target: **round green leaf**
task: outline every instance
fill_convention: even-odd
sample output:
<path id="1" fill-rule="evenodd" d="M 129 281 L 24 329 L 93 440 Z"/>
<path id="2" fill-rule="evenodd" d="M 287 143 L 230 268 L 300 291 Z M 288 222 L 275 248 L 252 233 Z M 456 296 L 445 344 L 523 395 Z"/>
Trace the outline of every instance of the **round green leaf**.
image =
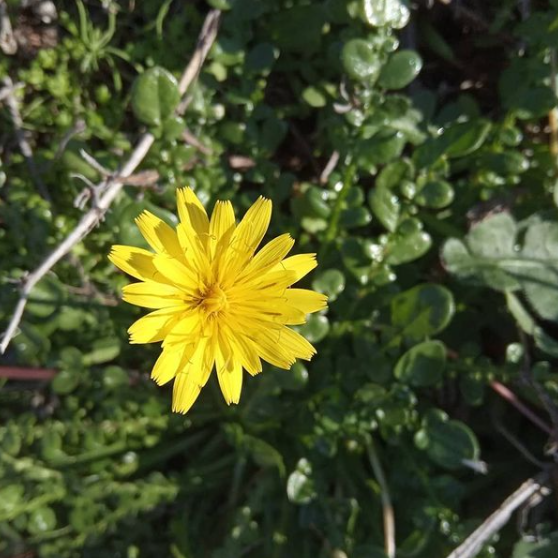
<path id="1" fill-rule="evenodd" d="M 313 314 L 308 317 L 307 323 L 300 328 L 300 332 L 306 339 L 312 343 L 316 343 L 324 339 L 329 331 L 329 322 L 326 316 Z"/>
<path id="2" fill-rule="evenodd" d="M 103 339 L 99 339 L 93 342 L 91 352 L 84 356 L 84 361 L 86 365 L 98 364 L 111 361 L 119 355 L 120 351 L 120 343 L 118 339 L 114 337 L 108 337 Z"/>
<path id="3" fill-rule="evenodd" d="M 387 263 L 393 265 L 398 265 L 412 261 L 424 255 L 430 248 L 432 244 L 432 240 L 429 234 L 422 230 L 422 223 L 416 219 L 412 218 L 402 222 L 395 234 L 391 235 L 388 243 L 385 249 Z"/>
<path id="4" fill-rule="evenodd" d="M 127 373 L 124 369 L 119 366 L 107 366 L 104 370 L 102 379 L 104 387 L 110 390 L 115 390 L 125 385 L 129 385 L 129 377 Z"/>
<path id="5" fill-rule="evenodd" d="M 246 54 L 246 68 L 252 71 L 258 72 L 271 70 L 272 67 L 275 61 L 278 56 L 278 52 L 271 43 L 259 43 Z"/>
<path id="6" fill-rule="evenodd" d="M 312 107 L 317 108 L 324 107 L 327 103 L 327 99 L 323 92 L 319 88 L 312 86 L 308 86 L 302 93 L 302 97 L 306 103 Z"/>
<path id="7" fill-rule="evenodd" d="M 28 530 L 31 534 L 35 535 L 53 530 L 56 526 L 56 516 L 51 507 L 43 506 L 31 512 L 27 525 Z"/>
<path id="8" fill-rule="evenodd" d="M 53 391 L 61 395 L 65 395 L 71 392 L 79 385 L 80 381 L 80 375 L 77 371 L 73 370 L 61 370 L 54 378 L 51 384 Z"/>
<path id="9" fill-rule="evenodd" d="M 33 315 L 42 318 L 48 317 L 55 312 L 62 302 L 64 297 L 64 293 L 61 285 L 57 278 L 49 274 L 41 280 L 33 289 L 29 297 L 29 301 L 27 305 L 27 311 Z"/>
<path id="10" fill-rule="evenodd" d="M 345 289 L 345 278 L 342 272 L 336 269 L 328 269 L 317 276 L 312 283 L 312 288 L 317 291 L 326 294 L 331 302 L 335 300 L 340 293 Z"/>
<path id="11" fill-rule="evenodd" d="M 446 207 L 453 201 L 454 195 L 453 189 L 449 183 L 443 180 L 435 180 L 427 182 L 419 191 L 414 199 L 420 206 L 436 209 L 440 209 Z"/>
<path id="12" fill-rule="evenodd" d="M 478 442 L 472 430 L 460 421 L 452 420 L 442 421 L 437 418 L 433 420 L 428 420 L 423 430 L 417 433 L 416 443 L 425 450 L 432 461 L 439 465 L 448 469 L 457 469 L 466 465 L 466 461 L 478 461 L 480 452 Z"/>
<path id="13" fill-rule="evenodd" d="M 432 284 L 425 284 L 417 286 L 394 297 L 391 304 L 391 316 L 392 324 L 400 330 L 402 335 L 411 339 L 420 340 L 438 333 L 448 325 L 455 311 L 453 296 L 451 292 L 443 286 Z"/>
<path id="14" fill-rule="evenodd" d="M 363 18 L 369 25 L 377 27 L 388 26 L 397 29 L 401 29 L 408 23 L 410 16 L 410 11 L 404 0 L 362 0 L 362 14 Z"/>
<path id="15" fill-rule="evenodd" d="M 137 118 L 142 122 L 149 126 L 160 126 L 168 117 L 172 115 L 177 106 L 180 101 L 180 95 L 177 82 L 173 75 L 162 67 L 155 67 L 146 71 L 136 78 L 132 88 L 131 98 L 132 108 Z"/>
<path id="16" fill-rule="evenodd" d="M 369 85 L 375 83 L 380 73 L 381 65 L 379 56 L 372 44 L 362 39 L 352 39 L 344 45 L 342 52 L 342 63 L 345 70 L 349 76 L 358 81 L 365 82 Z"/>
<path id="17" fill-rule="evenodd" d="M 364 207 L 352 207 L 354 208 L 349 208 L 342 211 L 340 217 L 340 224 L 343 228 L 347 228 L 360 227 L 365 226 L 371 222 L 372 218 L 370 212 Z"/>
<path id="18" fill-rule="evenodd" d="M 312 469 L 310 464 L 306 459 L 302 458 L 298 462 L 296 470 L 289 475 L 287 482 L 287 495 L 290 501 L 296 504 L 306 504 L 312 501 L 317 496 L 312 477 Z"/>
<path id="19" fill-rule="evenodd" d="M 397 363 L 394 371 L 396 378 L 406 383 L 419 387 L 433 386 L 439 383 L 442 378 L 446 360 L 446 350 L 444 344 L 439 341 L 426 341 L 413 347 L 402 356 Z"/>
<path id="20" fill-rule="evenodd" d="M 0 513 L 4 515 L 8 515 L 18 508 L 18 507 L 23 501 L 25 489 L 23 485 L 13 483 L 0 488 Z"/>
<path id="21" fill-rule="evenodd" d="M 414 80 L 422 68 L 422 60 L 416 51 L 409 50 L 400 50 L 392 55 L 389 59 L 387 63 L 382 69 L 379 79 L 379 85 L 387 89 L 401 89 L 405 87 Z"/>

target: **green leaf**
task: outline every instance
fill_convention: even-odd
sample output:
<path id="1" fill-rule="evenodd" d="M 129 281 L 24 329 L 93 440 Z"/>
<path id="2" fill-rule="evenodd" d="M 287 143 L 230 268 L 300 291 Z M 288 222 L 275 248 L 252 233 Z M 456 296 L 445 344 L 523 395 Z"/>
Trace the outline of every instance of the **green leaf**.
<path id="1" fill-rule="evenodd" d="M 324 107 L 327 103 L 327 99 L 325 95 L 321 89 L 317 87 L 313 86 L 309 86 L 302 91 L 302 97 L 306 103 L 312 107 L 317 108 Z"/>
<path id="2" fill-rule="evenodd" d="M 264 42 L 258 44 L 249 51 L 246 56 L 246 68 L 252 71 L 260 72 L 265 71 L 270 71 L 272 68 L 278 56 L 278 52 L 271 43 Z"/>
<path id="3" fill-rule="evenodd" d="M 51 531 L 56 527 L 56 516 L 51 507 L 43 506 L 32 511 L 27 522 L 27 527 L 30 533 L 34 535 Z"/>
<path id="4" fill-rule="evenodd" d="M 389 240 L 386 245 L 384 251 L 386 256 L 385 261 L 389 264 L 394 265 L 398 265 L 412 261 L 420 257 L 428 251 L 432 243 L 430 235 L 422 230 L 422 224 L 417 218 L 407 218 L 399 224 L 397 231 L 393 234 L 389 236 Z"/>
<path id="5" fill-rule="evenodd" d="M 427 341 L 414 346 L 403 355 L 399 360 L 396 365 L 394 373 L 396 378 L 411 385 L 419 387 L 424 387 L 436 385 L 441 381 L 446 361 L 446 349 L 443 343 L 439 341 Z"/>
<path id="6" fill-rule="evenodd" d="M 344 45 L 341 56 L 343 66 L 348 75 L 352 78 L 358 81 L 364 82 L 368 85 L 374 84 L 379 76 L 381 68 L 381 61 L 378 53 L 372 44 L 362 39 L 352 39 Z"/>
<path id="7" fill-rule="evenodd" d="M 46 318 L 52 315 L 61 305 L 64 300 L 64 292 L 62 286 L 56 277 L 52 275 L 47 275 L 34 287 L 30 294 L 27 306 L 27 311 L 34 316 L 41 318 Z"/>
<path id="8" fill-rule="evenodd" d="M 355 155 L 358 165 L 362 168 L 370 172 L 375 172 L 376 166 L 386 164 L 400 156 L 404 148 L 406 141 L 405 136 L 399 131 L 394 133 L 378 134 L 367 140 L 363 140 L 358 142 L 355 147 Z"/>
<path id="9" fill-rule="evenodd" d="M 558 358 L 558 340 L 554 339 L 549 335 L 540 327 L 535 327 L 533 334 L 534 340 L 537 347 L 541 350 L 554 358 Z"/>
<path id="10" fill-rule="evenodd" d="M 51 384 L 52 388 L 54 392 L 61 395 L 65 395 L 72 392 L 79 384 L 81 379 L 79 371 L 75 370 L 71 370 L 61 370 L 54 378 Z"/>
<path id="11" fill-rule="evenodd" d="M 159 126 L 169 117 L 173 114 L 180 101 L 180 95 L 177 82 L 173 75 L 162 67 L 155 67 L 146 71 L 136 78 L 132 87 L 131 100 L 133 110 L 138 120 L 149 126 L 154 127 Z"/>
<path id="12" fill-rule="evenodd" d="M 486 139 L 491 128 L 491 123 L 485 120 L 480 119 L 476 119 L 465 122 L 460 122 L 447 126 L 441 135 L 429 139 L 418 148 L 413 155 L 413 158 L 419 168 L 425 168 L 434 164 L 444 155 L 450 158 L 458 158 L 470 154 L 480 148 Z"/>
<path id="13" fill-rule="evenodd" d="M 392 232 L 397 228 L 400 210 L 400 205 L 398 197 L 394 193 L 395 188 L 400 186 L 401 183 L 412 177 L 414 173 L 414 169 L 411 163 L 405 159 L 394 161 L 385 166 L 378 176 L 376 180 L 375 188 L 370 191 L 368 198 L 369 204 L 374 214 L 384 226 L 388 230 Z"/>
<path id="14" fill-rule="evenodd" d="M 516 277 L 520 281 L 524 291 L 531 305 L 540 316 L 548 320 L 558 322 L 558 224 L 544 221 L 531 225 L 526 232 L 522 254 L 532 265 L 525 265 L 511 266 L 516 268 Z"/>
<path id="15" fill-rule="evenodd" d="M 326 316 L 313 314 L 308 317 L 306 324 L 300 327 L 300 333 L 312 343 L 316 343 L 324 339 L 329 331 L 329 322 Z"/>
<path id="16" fill-rule="evenodd" d="M 129 384 L 130 380 L 128 373 L 122 367 L 118 366 L 107 366 L 103 371 L 102 379 L 104 387 L 109 390 L 116 390 L 124 386 Z"/>
<path id="17" fill-rule="evenodd" d="M 420 340 L 438 333 L 444 329 L 450 322 L 455 310 L 452 293 L 443 286 L 432 284 L 422 284 L 402 293 L 393 298 L 391 304 L 391 322 L 399 331 L 401 335 L 413 340 Z"/>
<path id="18" fill-rule="evenodd" d="M 86 365 L 98 364 L 111 361 L 119 355 L 121 349 L 119 339 L 112 337 L 109 338 L 99 339 L 92 344 L 92 351 L 85 355 L 84 356 L 84 361 Z"/>
<path id="19" fill-rule="evenodd" d="M 355 227 L 360 227 L 368 225 L 372 219 L 370 212 L 364 207 L 355 207 L 342 210 L 340 217 L 340 224 L 343 228 L 348 229 Z"/>
<path id="20" fill-rule="evenodd" d="M 372 26 L 377 27 L 389 26 L 395 29 L 401 29 L 408 23 L 410 16 L 410 11 L 406 3 L 402 0 L 361 0 L 361 4 L 362 16 L 365 22 Z"/>
<path id="21" fill-rule="evenodd" d="M 299 504 L 307 504 L 313 500 L 317 495 L 312 477 L 312 469 L 311 465 L 306 459 L 302 458 L 299 461 L 295 470 L 289 476 L 287 482 L 287 494 L 288 498 L 292 503 Z"/>
<path id="22" fill-rule="evenodd" d="M 425 254 L 430 248 L 432 244 L 431 236 L 427 232 L 420 230 L 414 230 L 406 233 L 398 230 L 390 239 L 386 247 L 386 262 L 391 265 L 399 265 L 413 261 Z"/>
<path id="23" fill-rule="evenodd" d="M 328 297 L 329 301 L 334 301 L 337 297 L 345 289 L 345 277 L 342 272 L 336 269 L 329 269 L 317 275 L 317 276 L 312 283 L 312 288 L 317 291 L 326 294 Z"/>
<path id="24" fill-rule="evenodd" d="M 0 514 L 4 515 L 8 515 L 16 510 L 20 504 L 24 501 L 24 496 L 25 490 L 23 484 L 12 483 L 8 485 L 0 488 Z"/>
<path id="25" fill-rule="evenodd" d="M 502 291 L 519 289 L 519 281 L 501 264 L 514 262 L 518 255 L 515 249 L 517 226 L 512 217 L 505 213 L 501 213 L 490 217 L 473 227 L 464 242 L 456 239 L 450 239 L 443 245 L 442 256 L 446 269 L 461 279 Z"/>
<path id="26" fill-rule="evenodd" d="M 462 157 L 476 151 L 484 142 L 491 128 L 491 122 L 484 120 L 479 119 L 455 124 L 446 128 L 442 136 L 444 145 L 446 146 L 445 152 L 448 157 Z"/>
<path id="27" fill-rule="evenodd" d="M 379 85 L 387 89 L 401 89 L 405 87 L 414 80 L 422 68 L 422 60 L 417 52 L 410 50 L 399 50 L 391 56 L 382 69 L 379 79 Z"/>
<path id="28" fill-rule="evenodd" d="M 276 449 L 264 440 L 245 434 L 243 437 L 243 445 L 254 460 L 256 464 L 262 467 L 268 467 L 273 466 L 277 468 L 281 476 L 285 476 L 285 468 L 282 456 Z"/>
<path id="29" fill-rule="evenodd" d="M 451 204 L 454 198 L 454 193 L 453 189 L 449 183 L 443 180 L 433 180 L 425 183 L 417 193 L 414 199 L 418 205 L 429 208 L 436 209 L 440 209 L 446 207 Z"/>
<path id="30" fill-rule="evenodd" d="M 449 420 L 442 414 L 430 413 L 423 428 L 415 435 L 415 442 L 419 448 L 425 450 L 432 461 L 439 465 L 448 469 L 458 469 L 470 462 L 478 461 L 480 452 L 478 442 L 473 432 L 462 422 L 455 420 Z"/>
<path id="31" fill-rule="evenodd" d="M 554 532 L 544 537 L 533 540 L 531 538 L 519 541 L 514 547 L 512 557 L 510 558 L 555 558 L 558 554 L 558 532 Z"/>

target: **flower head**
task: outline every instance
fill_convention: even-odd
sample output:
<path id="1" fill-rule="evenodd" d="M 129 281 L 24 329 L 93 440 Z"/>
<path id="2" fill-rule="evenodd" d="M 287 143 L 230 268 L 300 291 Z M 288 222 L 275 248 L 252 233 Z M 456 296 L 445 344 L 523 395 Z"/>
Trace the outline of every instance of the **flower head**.
<path id="1" fill-rule="evenodd" d="M 134 323 L 128 330 L 131 343 L 162 342 L 162 352 L 152 369 L 152 377 L 159 386 L 174 379 L 172 410 L 185 414 L 192 406 L 215 366 L 220 387 L 227 404 L 239 402 L 244 369 L 253 376 L 262 371 L 262 359 L 280 368 L 289 369 L 297 358 L 309 360 L 315 353 L 313 346 L 299 334 L 286 326 L 305 323 L 306 314 L 326 308 L 326 297 L 314 291 L 290 287 L 317 266 L 315 254 L 302 254 L 285 258 L 295 243 L 289 234 L 280 235 L 256 252 L 270 224 L 272 202 L 260 196 L 237 226 L 231 202 L 218 200 L 210 219 L 192 189 L 186 188 L 177 191 L 177 202 L 180 221 L 175 230 L 150 212 L 144 211 L 135 221 L 154 252 L 130 246 L 114 245 L 108 259 L 122 270 L 141 281 L 123 287 L 123 298 L 126 302 L 154 310 Z"/>

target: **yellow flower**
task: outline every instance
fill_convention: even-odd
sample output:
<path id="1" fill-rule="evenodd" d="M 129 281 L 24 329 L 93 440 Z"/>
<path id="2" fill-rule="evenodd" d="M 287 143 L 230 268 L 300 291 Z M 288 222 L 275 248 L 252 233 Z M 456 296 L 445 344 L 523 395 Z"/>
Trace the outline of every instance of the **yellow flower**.
<path id="1" fill-rule="evenodd" d="M 272 202 L 260 196 L 237 226 L 231 202 L 217 201 L 210 220 L 203 206 L 189 187 L 177 191 L 177 202 L 180 221 L 175 230 L 150 212 L 144 211 L 135 221 L 154 252 L 130 246 L 114 245 L 108 259 L 122 270 L 141 281 L 123 287 L 123 299 L 129 303 L 155 310 L 135 322 L 128 330 L 131 343 L 162 342 L 162 352 L 152 369 L 152 377 L 159 386 L 174 379 L 172 410 L 185 414 L 192 406 L 215 366 L 220 387 L 227 404 L 238 403 L 242 386 L 243 369 L 253 376 L 262 371 L 261 359 L 288 370 L 298 358 L 309 360 L 315 353 L 314 347 L 305 339 L 287 326 L 305 323 L 306 314 L 326 308 L 326 297 L 314 291 L 290 287 L 317 266 L 315 254 L 302 254 L 285 258 L 295 242 L 288 233 L 277 237 L 255 253 L 270 224 Z"/>

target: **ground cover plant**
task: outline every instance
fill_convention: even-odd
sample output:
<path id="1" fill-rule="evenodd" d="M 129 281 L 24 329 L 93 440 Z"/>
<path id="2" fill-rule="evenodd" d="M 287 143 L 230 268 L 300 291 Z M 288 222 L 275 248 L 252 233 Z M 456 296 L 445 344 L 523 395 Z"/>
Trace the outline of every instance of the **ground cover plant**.
<path id="1" fill-rule="evenodd" d="M 555 483 L 558 448 L 558 234 L 556 53 L 558 1 L 451 1 L 357 0 L 25 1 L 0 1 L 0 311 L 3 356 L 0 366 L 0 557 L 207 557 L 450 558 L 482 557 L 545 558 L 558 554 Z M 107 259 L 113 245 L 147 246 L 133 220 L 146 209 L 174 227 L 177 189 L 190 186 L 209 213 L 217 200 L 229 200 L 239 216 L 263 195 L 274 203 L 267 240 L 288 233 L 296 240 L 293 254 L 316 253 L 319 264 L 300 285 L 328 296 L 328 306 L 294 328 L 318 349 L 311 362 L 299 361 L 288 371 L 266 364 L 261 374 L 244 377 L 240 403 L 227 406 L 213 376 L 186 415 L 171 413 L 172 384 L 159 389 L 148 376 L 160 351 L 156 345 L 129 345 L 127 328 L 145 312 L 120 300 L 129 278 Z"/>

